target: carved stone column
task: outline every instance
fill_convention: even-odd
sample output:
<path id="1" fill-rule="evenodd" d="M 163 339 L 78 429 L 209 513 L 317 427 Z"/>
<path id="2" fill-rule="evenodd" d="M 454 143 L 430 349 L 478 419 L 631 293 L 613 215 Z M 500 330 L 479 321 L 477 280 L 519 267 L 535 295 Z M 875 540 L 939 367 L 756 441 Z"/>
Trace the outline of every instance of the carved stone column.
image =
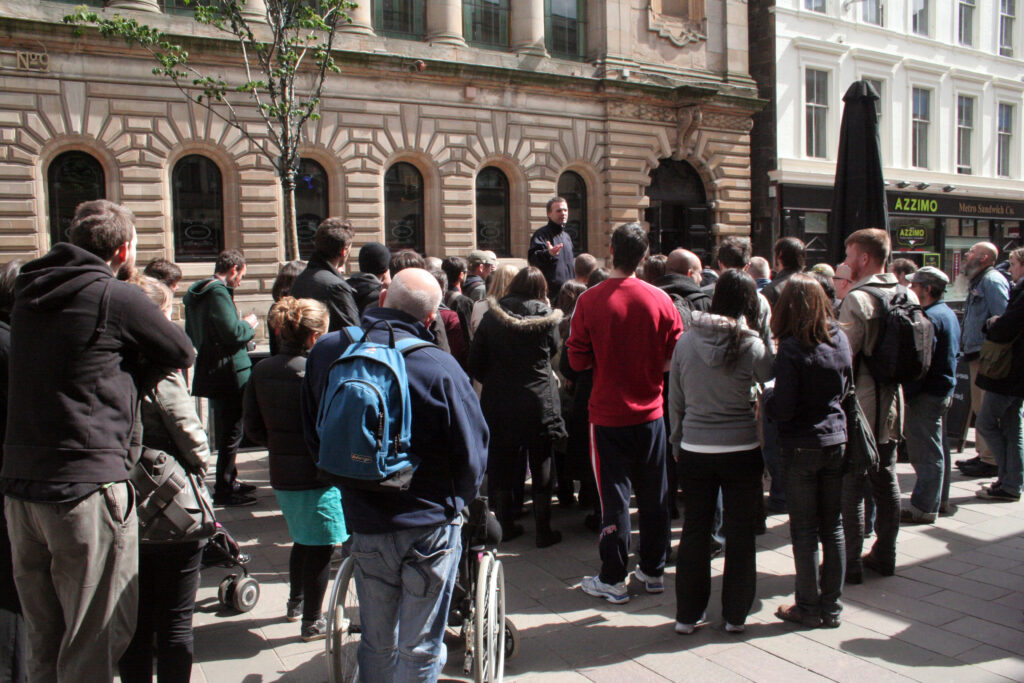
<path id="1" fill-rule="evenodd" d="M 358 0 L 357 6 L 348 10 L 348 15 L 352 23 L 343 24 L 340 30 L 350 33 L 373 35 L 374 31 L 372 21 L 373 15 L 372 4 L 371 0 Z"/>
<path id="2" fill-rule="evenodd" d="M 133 10 L 139 11 L 160 13 L 161 9 L 157 0 L 108 0 L 107 6 L 111 8 Z"/>
<path id="3" fill-rule="evenodd" d="M 548 56 L 545 44 L 545 23 L 544 0 L 516 0 L 510 3 L 510 41 L 512 49 L 519 54 L 527 54 L 541 56 Z"/>
<path id="4" fill-rule="evenodd" d="M 426 7 L 426 27 L 427 39 L 430 44 L 440 44 L 460 46 L 466 46 L 463 30 L 462 0 L 427 0 Z"/>
<path id="5" fill-rule="evenodd" d="M 266 6 L 264 0 L 245 0 L 244 7 L 241 12 L 244 18 L 248 21 L 255 22 L 266 23 L 267 17 Z"/>

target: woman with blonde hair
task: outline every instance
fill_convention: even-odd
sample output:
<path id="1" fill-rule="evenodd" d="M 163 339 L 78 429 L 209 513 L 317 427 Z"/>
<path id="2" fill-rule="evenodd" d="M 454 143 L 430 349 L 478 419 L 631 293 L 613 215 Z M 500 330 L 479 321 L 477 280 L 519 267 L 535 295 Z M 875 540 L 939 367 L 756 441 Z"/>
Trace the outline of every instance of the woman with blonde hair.
<path id="1" fill-rule="evenodd" d="M 474 335 L 484 315 L 489 308 L 488 299 L 492 298 L 498 301 L 504 298 L 512 281 L 518 273 L 520 269 L 508 264 L 500 266 L 489 276 L 484 299 L 475 303 L 472 309 L 470 323 L 470 336 Z"/>
<path id="2" fill-rule="evenodd" d="M 187 683 L 190 679 L 193 656 L 192 618 L 200 576 L 200 564 L 205 541 L 190 541 L 173 543 L 151 543 L 139 540 L 139 595 L 136 633 L 118 664 L 120 679 L 126 683 L 139 683 L 152 681 L 155 649 L 157 677 L 162 683 Z M 183 376 L 177 369 L 159 369 L 151 382 L 142 388 L 140 405 L 143 445 L 170 454 L 189 471 L 199 474 L 205 472 L 210 455 L 208 440 Z M 135 271 L 127 281 L 140 287 L 170 320 L 173 297 L 171 290 L 160 281 Z"/>
<path id="3" fill-rule="evenodd" d="M 293 544 L 289 563 L 290 593 L 286 608 L 286 619 L 293 622 L 302 619 L 300 634 L 303 641 L 317 640 L 326 637 L 326 624 L 322 614 L 322 604 L 327 585 L 330 561 L 335 546 L 346 541 L 348 537 L 343 515 L 339 489 L 325 485 L 318 480 L 315 455 L 309 452 L 303 434 L 300 400 L 300 390 L 309 350 L 328 329 L 329 317 L 326 307 L 320 301 L 284 296 L 272 306 L 268 322 L 279 333 L 281 345 L 279 353 L 261 362 L 254 368 L 245 393 L 243 422 L 246 434 L 255 442 L 267 446 L 269 453 L 270 482 L 285 518 Z"/>

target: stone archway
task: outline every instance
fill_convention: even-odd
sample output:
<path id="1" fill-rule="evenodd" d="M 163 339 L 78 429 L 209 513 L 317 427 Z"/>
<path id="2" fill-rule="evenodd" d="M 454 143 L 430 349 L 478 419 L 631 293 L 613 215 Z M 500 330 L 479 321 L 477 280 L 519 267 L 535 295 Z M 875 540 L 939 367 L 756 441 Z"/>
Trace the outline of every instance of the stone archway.
<path id="1" fill-rule="evenodd" d="M 711 213 L 704 184 L 696 169 L 687 162 L 668 158 L 659 160 L 659 164 L 651 174 L 651 182 L 644 192 L 649 199 L 649 206 L 645 210 L 644 219 L 650 226 L 651 252 L 666 254 L 680 246 L 695 252 L 706 264 L 713 248 Z"/>

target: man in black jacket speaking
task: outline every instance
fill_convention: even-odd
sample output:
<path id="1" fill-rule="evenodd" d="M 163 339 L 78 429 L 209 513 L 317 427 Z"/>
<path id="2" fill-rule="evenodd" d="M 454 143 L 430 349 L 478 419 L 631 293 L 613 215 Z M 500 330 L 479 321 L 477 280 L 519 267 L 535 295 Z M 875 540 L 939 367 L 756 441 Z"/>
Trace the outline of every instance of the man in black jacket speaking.
<path id="1" fill-rule="evenodd" d="M 353 237 L 350 223 L 336 217 L 330 217 L 321 222 L 314 235 L 314 253 L 304 271 L 296 279 L 289 294 L 296 298 L 311 298 L 322 302 L 327 306 L 330 318 L 329 331 L 335 331 L 347 326 L 358 326 L 360 318 L 355 296 L 356 291 L 341 274 L 349 254 Z"/>
<path id="2" fill-rule="evenodd" d="M 569 215 L 568 204 L 564 198 L 556 197 L 548 201 L 546 207 L 548 223 L 533 233 L 528 250 L 528 262 L 542 271 L 548 286 L 548 297 L 552 302 L 556 300 L 562 283 L 574 277 L 574 254 L 572 238 L 565 230 Z"/>
<path id="3" fill-rule="evenodd" d="M 168 320 L 140 289 L 113 277 L 122 265 L 133 266 L 137 242 L 132 211 L 104 199 L 80 204 L 69 232 L 71 243 L 58 243 L 46 255 L 25 265 L 17 279 L 11 320 L 10 399 L 1 483 L 12 547 L 15 580 L 24 608 L 29 656 L 28 679 L 35 681 L 72 681 L 111 680 L 115 665 L 133 636 L 137 611 L 138 535 L 130 473 L 129 443 L 137 408 L 137 384 L 145 364 L 178 369 L 192 366 L 195 351 L 184 331 Z"/>

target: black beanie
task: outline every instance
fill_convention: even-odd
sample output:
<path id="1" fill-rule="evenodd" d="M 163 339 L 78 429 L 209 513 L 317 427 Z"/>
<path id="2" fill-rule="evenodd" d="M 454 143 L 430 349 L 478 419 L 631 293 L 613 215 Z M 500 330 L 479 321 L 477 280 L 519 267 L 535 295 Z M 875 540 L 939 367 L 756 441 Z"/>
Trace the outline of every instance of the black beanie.
<path id="1" fill-rule="evenodd" d="M 377 275 L 381 274 L 388 270 L 390 259 L 390 250 L 383 244 L 376 242 L 371 242 L 361 247 L 358 255 L 359 268 L 361 272 Z"/>

